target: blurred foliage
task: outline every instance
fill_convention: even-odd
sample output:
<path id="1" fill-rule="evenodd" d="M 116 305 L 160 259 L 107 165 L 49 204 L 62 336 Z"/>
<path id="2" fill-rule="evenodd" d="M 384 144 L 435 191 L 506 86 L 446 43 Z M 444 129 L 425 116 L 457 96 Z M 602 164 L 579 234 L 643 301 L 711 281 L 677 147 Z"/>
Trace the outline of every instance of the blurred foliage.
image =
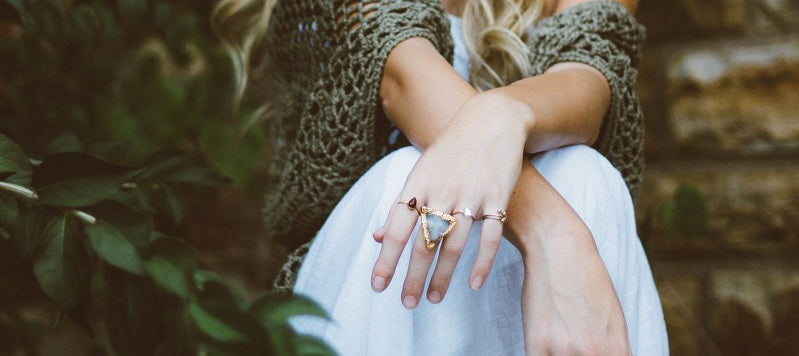
<path id="1" fill-rule="evenodd" d="M 22 148 L 5 135 L 0 134 L 0 249 L 3 255 L 0 263 L 0 331 L 14 337 L 0 337 L 0 349 L 35 353 L 36 334 L 18 311 L 18 305 L 30 303 L 42 295 L 93 336 L 91 311 L 100 309 L 111 347 L 119 355 L 189 354 L 238 355 L 262 354 L 277 355 L 327 355 L 333 352 L 320 340 L 295 332 L 287 321 L 293 315 L 309 315 L 327 318 L 325 311 L 307 298 L 283 294 L 269 294 L 251 303 L 244 299 L 241 292 L 216 273 L 199 269 L 197 252 L 175 234 L 182 219 L 183 203 L 180 192 L 191 187 L 215 188 L 227 183 L 226 179 L 200 164 L 190 155 L 180 152 L 159 152 L 148 158 L 144 168 L 116 164 L 81 152 L 56 152 L 32 163 Z"/>
<path id="2" fill-rule="evenodd" d="M 51 305 L 60 311 L 54 325 L 67 317 L 93 337 L 98 312 L 115 355 L 187 354 L 330 354 L 328 347 L 316 339 L 296 334 L 286 321 L 290 316 L 304 314 L 327 317 L 312 301 L 296 296 L 271 294 L 251 302 L 221 276 L 199 268 L 197 252 L 179 236 L 187 207 L 183 196 L 190 191 L 213 192 L 230 183 L 249 192 L 260 192 L 269 155 L 264 128 L 252 119 L 258 98 L 247 100 L 235 113 L 232 106 L 232 80 L 229 62 L 215 40 L 207 20 L 215 0 L 0 0 L 0 350 L 35 355 L 42 331 L 28 319 L 24 307 Z"/>
<path id="3" fill-rule="evenodd" d="M 137 163 L 158 150 L 176 148 L 191 152 L 202 152 L 208 159 L 210 165 L 233 179 L 235 186 L 258 190 L 268 153 L 261 126 L 249 124 L 247 119 L 255 105 L 244 105 L 239 114 L 234 117 L 231 105 L 232 81 L 229 62 L 214 39 L 208 19 L 214 0 L 135 1 L 129 0 L 0 0 L 5 14 L 0 20 L 0 131 L 14 138 L 35 156 L 40 157 L 53 151 L 82 149 L 115 162 Z"/>
<path id="4" fill-rule="evenodd" d="M 698 187 L 684 183 L 679 185 L 675 191 L 671 201 L 666 202 L 660 209 L 659 219 L 667 234 L 673 238 L 694 238 L 701 237 L 706 234 L 709 217 L 709 209 L 707 205 L 706 198 L 702 192 Z"/>

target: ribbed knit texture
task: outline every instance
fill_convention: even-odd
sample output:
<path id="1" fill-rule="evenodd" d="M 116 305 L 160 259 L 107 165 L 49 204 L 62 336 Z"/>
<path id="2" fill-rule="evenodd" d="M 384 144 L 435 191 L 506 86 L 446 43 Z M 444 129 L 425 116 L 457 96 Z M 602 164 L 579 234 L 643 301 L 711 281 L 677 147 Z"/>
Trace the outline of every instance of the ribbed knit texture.
<path id="1" fill-rule="evenodd" d="M 276 5 L 265 45 L 267 51 L 264 68 L 267 78 L 273 122 L 282 132 L 277 140 L 279 177 L 267 197 L 264 212 L 266 230 L 271 237 L 292 247 L 308 242 L 320 227 L 334 206 L 355 181 L 378 159 L 390 128 L 380 107 L 378 91 L 385 61 L 390 51 L 400 42 L 411 37 L 427 37 L 446 59 L 452 59 L 452 45 L 447 17 L 440 0 L 410 1 L 386 0 L 343 1 L 285 0 Z M 611 88 L 612 100 L 595 147 L 606 156 L 623 175 L 634 197 L 637 192 L 641 172 L 643 128 L 641 111 L 635 91 L 635 82 L 644 30 L 621 4 L 603 0 L 576 6 L 540 22 L 529 39 L 530 58 L 538 75 L 557 62 L 571 61 L 582 62 L 597 68 L 607 79 Z"/>

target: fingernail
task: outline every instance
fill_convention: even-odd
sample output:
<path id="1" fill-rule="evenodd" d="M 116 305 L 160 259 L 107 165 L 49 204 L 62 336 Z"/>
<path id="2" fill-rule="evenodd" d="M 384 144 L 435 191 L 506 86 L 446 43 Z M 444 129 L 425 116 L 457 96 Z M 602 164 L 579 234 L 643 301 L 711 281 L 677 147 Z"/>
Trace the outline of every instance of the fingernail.
<path id="1" fill-rule="evenodd" d="M 410 309 L 414 308 L 417 304 L 417 300 L 414 296 L 408 295 L 403 298 L 403 304 L 406 308 Z"/>
<path id="2" fill-rule="evenodd" d="M 470 288 L 474 290 L 478 290 L 482 286 L 483 282 L 483 278 L 480 276 L 475 276 L 470 283 Z"/>
<path id="3" fill-rule="evenodd" d="M 372 285 L 373 290 L 376 292 L 381 292 L 385 289 L 386 285 L 386 279 L 380 276 L 376 276 L 373 280 Z"/>
<path id="4" fill-rule="evenodd" d="M 431 303 L 436 304 L 440 302 L 442 300 L 441 295 L 439 292 L 435 291 L 431 291 L 428 295 L 428 298 Z"/>

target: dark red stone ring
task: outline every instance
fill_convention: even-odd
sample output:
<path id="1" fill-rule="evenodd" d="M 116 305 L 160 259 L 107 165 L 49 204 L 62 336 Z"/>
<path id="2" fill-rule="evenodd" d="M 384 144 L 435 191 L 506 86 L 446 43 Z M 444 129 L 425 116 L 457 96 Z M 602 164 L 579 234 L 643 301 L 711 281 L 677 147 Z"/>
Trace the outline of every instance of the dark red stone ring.
<path id="1" fill-rule="evenodd" d="M 408 208 L 417 212 L 417 214 L 421 214 L 419 209 L 417 209 L 417 201 L 416 197 L 412 197 L 408 202 L 401 202 L 403 201 L 397 202 L 398 205 L 403 204 L 401 205 L 406 205 Z"/>

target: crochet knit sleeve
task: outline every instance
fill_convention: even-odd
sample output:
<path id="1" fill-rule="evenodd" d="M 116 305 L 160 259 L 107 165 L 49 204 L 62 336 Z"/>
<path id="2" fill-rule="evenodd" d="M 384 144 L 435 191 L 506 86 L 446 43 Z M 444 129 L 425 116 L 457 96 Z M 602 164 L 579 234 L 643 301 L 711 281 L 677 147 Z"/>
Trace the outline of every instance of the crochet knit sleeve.
<path id="1" fill-rule="evenodd" d="M 392 49 L 403 40 L 413 37 L 427 38 L 448 60 L 453 54 L 447 18 L 440 0 L 327 0 L 293 0 L 277 2 L 265 41 L 265 71 L 273 127 L 278 127 L 275 141 L 278 158 L 273 165 L 273 181 L 265 201 L 264 215 L 267 234 L 286 245 L 295 247 L 311 239 L 339 200 L 351 186 L 380 156 L 381 138 L 386 136 L 379 102 L 379 88 L 385 61 Z"/>
<path id="2" fill-rule="evenodd" d="M 541 74 L 548 68 L 560 62 L 581 62 L 596 68 L 605 76 L 611 88 L 611 102 L 601 127 L 599 136 L 594 146 L 600 152 L 621 172 L 633 197 L 637 196 L 643 165 L 643 115 L 635 89 L 641 47 L 645 36 L 645 30 L 621 3 L 616 1 L 600 0 L 574 6 L 540 22 L 528 39 L 535 75 Z"/>

